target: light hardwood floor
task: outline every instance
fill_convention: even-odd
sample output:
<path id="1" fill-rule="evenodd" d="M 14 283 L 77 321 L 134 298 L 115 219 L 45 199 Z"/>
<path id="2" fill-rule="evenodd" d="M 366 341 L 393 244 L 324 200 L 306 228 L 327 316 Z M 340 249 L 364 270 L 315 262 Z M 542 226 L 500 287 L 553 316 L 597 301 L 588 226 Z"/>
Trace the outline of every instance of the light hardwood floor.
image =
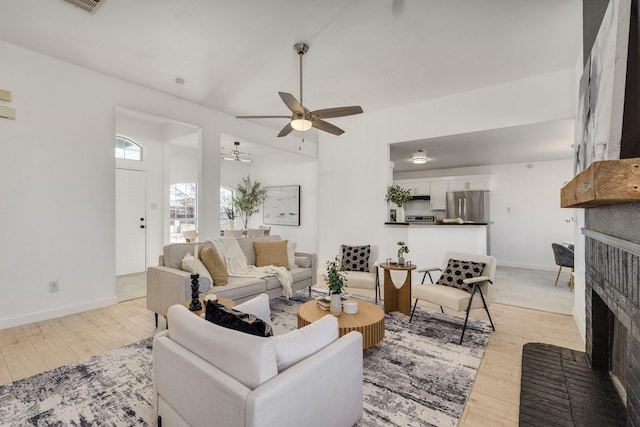
<path id="1" fill-rule="evenodd" d="M 4 384 L 102 353 L 153 335 L 156 331 L 153 313 L 147 310 L 145 298 L 140 298 L 109 307 L 17 327 L 0 330 L 0 384 Z M 497 330 L 492 334 L 484 355 L 473 389 L 460 421 L 460 426 L 517 426 L 520 388 L 520 372 L 522 345 L 528 342 L 543 342 L 583 350 L 584 346 L 572 317 L 493 303 L 490 310 Z M 476 310 L 472 316 L 487 319 L 484 311 Z M 349 289 L 373 297 L 372 291 Z M 161 321 L 160 329 L 165 328 Z"/>

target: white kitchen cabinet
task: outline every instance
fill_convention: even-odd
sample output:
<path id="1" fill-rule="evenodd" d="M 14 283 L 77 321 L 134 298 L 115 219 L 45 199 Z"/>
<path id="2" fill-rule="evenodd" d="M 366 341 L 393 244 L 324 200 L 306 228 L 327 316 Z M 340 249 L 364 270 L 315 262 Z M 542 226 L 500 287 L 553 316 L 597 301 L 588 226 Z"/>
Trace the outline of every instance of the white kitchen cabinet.
<path id="1" fill-rule="evenodd" d="M 413 179 L 411 180 L 401 180 L 393 181 L 399 186 L 410 190 L 412 195 L 429 195 L 430 188 L 430 184 L 428 180 L 424 179 L 419 180 L 417 179 Z"/>
<path id="2" fill-rule="evenodd" d="M 489 180 L 482 178 L 473 178 L 471 179 L 454 179 L 449 181 L 448 191 L 455 191 L 478 190 L 489 190 Z"/>
<path id="3" fill-rule="evenodd" d="M 430 184 L 430 210 L 446 210 L 446 194 L 448 190 L 449 181 L 432 181 Z"/>

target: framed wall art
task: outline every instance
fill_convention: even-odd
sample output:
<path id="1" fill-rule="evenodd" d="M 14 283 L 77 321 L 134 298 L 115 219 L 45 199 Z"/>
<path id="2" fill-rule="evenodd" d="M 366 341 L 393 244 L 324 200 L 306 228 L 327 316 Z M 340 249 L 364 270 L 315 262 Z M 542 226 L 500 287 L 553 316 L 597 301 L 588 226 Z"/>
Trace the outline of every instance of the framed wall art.
<path id="1" fill-rule="evenodd" d="M 300 226 L 300 185 L 291 185 L 289 186 L 265 187 L 265 196 L 263 204 L 263 223 L 269 225 L 281 225 Z"/>

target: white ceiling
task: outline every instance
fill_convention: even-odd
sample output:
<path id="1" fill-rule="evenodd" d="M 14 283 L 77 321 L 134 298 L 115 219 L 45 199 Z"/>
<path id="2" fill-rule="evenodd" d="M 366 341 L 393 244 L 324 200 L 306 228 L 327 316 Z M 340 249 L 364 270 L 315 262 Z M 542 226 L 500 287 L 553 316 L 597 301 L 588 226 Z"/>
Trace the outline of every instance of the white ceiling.
<path id="1" fill-rule="evenodd" d="M 249 0 L 235 1 L 207 0 L 104 0 L 96 13 L 92 15 L 61 0 L 0 1 L 0 39 L 85 67 L 235 115 L 287 114 L 287 109 L 277 95 L 278 91 L 290 92 L 299 98 L 298 59 L 292 45 L 302 40 L 311 46 L 304 58 L 304 105 L 312 110 L 347 105 L 362 105 L 364 113 L 540 74 L 574 67 L 581 44 L 581 0 L 302 0 Z M 279 130 L 285 123 L 279 120 L 263 120 L 263 124 Z M 333 121 L 348 132 L 349 117 Z M 519 149 L 529 150 L 525 138 L 520 138 Z M 461 137 L 448 142 L 460 144 L 468 138 Z M 184 79 L 184 86 L 174 83 L 177 77 Z"/>

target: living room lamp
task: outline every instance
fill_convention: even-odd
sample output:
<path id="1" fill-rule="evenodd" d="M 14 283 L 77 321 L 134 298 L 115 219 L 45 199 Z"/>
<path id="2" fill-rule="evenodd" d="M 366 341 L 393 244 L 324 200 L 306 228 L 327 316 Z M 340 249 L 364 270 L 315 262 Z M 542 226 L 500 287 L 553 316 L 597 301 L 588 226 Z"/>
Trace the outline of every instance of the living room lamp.
<path id="1" fill-rule="evenodd" d="M 421 149 L 417 149 L 419 150 L 414 151 L 412 156 L 411 161 L 414 164 L 424 164 L 428 161 L 427 156 L 425 150 Z"/>

